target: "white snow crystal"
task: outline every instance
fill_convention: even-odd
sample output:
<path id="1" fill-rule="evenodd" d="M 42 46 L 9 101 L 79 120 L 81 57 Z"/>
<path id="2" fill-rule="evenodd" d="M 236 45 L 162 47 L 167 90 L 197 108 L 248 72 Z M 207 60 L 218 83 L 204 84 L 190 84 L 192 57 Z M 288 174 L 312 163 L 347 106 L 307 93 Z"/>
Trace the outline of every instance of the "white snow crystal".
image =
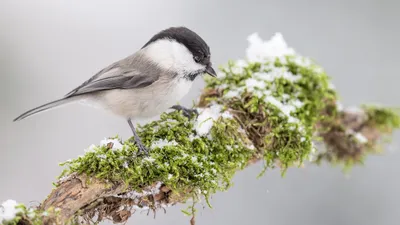
<path id="1" fill-rule="evenodd" d="M 17 209 L 16 206 L 19 204 L 14 200 L 12 200 L 10 199 L 3 202 L 0 207 L 0 222 L 3 222 L 3 220 L 7 221 L 12 220 L 16 217 L 16 214 L 21 212 L 21 209 Z"/>

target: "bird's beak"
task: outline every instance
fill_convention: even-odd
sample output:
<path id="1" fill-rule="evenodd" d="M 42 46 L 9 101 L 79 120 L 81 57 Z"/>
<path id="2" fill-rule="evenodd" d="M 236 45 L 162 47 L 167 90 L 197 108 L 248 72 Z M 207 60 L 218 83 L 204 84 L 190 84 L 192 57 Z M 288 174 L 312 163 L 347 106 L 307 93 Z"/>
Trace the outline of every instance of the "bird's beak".
<path id="1" fill-rule="evenodd" d="M 206 69 L 206 73 L 211 76 L 213 77 L 217 77 L 217 75 L 215 71 L 212 67 L 210 63 L 209 65 L 207 65 Z"/>

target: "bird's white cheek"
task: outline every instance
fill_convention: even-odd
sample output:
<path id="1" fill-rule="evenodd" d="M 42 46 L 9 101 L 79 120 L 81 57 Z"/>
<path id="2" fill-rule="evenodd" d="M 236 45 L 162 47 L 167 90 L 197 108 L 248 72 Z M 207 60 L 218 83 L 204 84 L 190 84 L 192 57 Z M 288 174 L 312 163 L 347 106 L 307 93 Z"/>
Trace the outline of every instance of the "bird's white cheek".
<path id="1" fill-rule="evenodd" d="M 145 54 L 152 60 L 161 67 L 165 69 L 183 72 L 190 72 L 197 71 L 204 68 L 204 66 L 195 62 L 192 54 L 185 46 L 175 41 L 169 40 L 160 40 L 155 42 L 148 47 L 144 50 Z"/>

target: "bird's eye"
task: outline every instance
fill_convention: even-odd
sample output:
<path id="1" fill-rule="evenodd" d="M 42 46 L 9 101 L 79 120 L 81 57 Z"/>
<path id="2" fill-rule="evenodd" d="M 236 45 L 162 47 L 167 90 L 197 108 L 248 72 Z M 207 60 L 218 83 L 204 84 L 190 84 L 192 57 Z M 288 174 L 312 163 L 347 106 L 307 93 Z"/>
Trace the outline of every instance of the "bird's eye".
<path id="1" fill-rule="evenodd" d="M 198 56 L 194 56 L 194 58 L 195 62 L 199 63 L 200 61 L 200 57 Z"/>

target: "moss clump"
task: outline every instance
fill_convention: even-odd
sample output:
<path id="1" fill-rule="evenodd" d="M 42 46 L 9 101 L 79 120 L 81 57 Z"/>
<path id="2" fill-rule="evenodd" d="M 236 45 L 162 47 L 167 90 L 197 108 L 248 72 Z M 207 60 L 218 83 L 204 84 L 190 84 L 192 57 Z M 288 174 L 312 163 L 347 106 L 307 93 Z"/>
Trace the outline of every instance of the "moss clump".
<path id="1" fill-rule="evenodd" d="M 126 140 L 118 150 L 109 145 L 92 146 L 82 157 L 62 163 L 67 168 L 62 175 L 73 173 L 85 173 L 106 180 L 119 182 L 123 181 L 130 190 L 140 191 L 145 187 L 159 181 L 166 185 L 174 191 L 179 192 L 191 192 L 187 195 L 191 197 L 200 193 L 206 197 L 218 191 L 226 190 L 231 184 L 231 178 L 238 169 L 244 168 L 254 151 L 247 147 L 249 141 L 240 131 L 238 123 L 231 118 L 225 118 L 221 116 L 215 121 L 208 135 L 201 136 L 196 133 L 196 119 L 187 119 L 179 111 L 162 114 L 160 120 L 155 121 L 138 128 L 138 133 L 145 145 L 151 149 L 149 156 L 137 155 L 137 148 L 132 140 Z"/>
<path id="2" fill-rule="evenodd" d="M 229 63 L 226 67 L 221 68 L 222 72 L 220 79 L 206 79 L 207 86 L 201 100 L 201 105 L 214 101 L 231 109 L 242 125 L 257 148 L 265 156 L 266 168 L 273 167 L 276 161 L 285 169 L 306 159 L 313 150 L 312 140 L 317 122 L 334 118 L 321 112 L 326 108 L 328 103 L 336 100 L 336 92 L 330 87 L 329 78 L 323 69 L 307 58 L 295 55 L 288 55 L 284 57 L 267 58 L 264 62 L 249 62 L 241 60 Z"/>
<path id="3" fill-rule="evenodd" d="M 367 113 L 368 119 L 368 125 L 375 127 L 381 132 L 386 133 L 390 133 L 395 129 L 399 129 L 400 127 L 400 119 L 399 110 L 374 106 L 370 106 L 366 105 L 362 107 L 365 111 Z"/>

